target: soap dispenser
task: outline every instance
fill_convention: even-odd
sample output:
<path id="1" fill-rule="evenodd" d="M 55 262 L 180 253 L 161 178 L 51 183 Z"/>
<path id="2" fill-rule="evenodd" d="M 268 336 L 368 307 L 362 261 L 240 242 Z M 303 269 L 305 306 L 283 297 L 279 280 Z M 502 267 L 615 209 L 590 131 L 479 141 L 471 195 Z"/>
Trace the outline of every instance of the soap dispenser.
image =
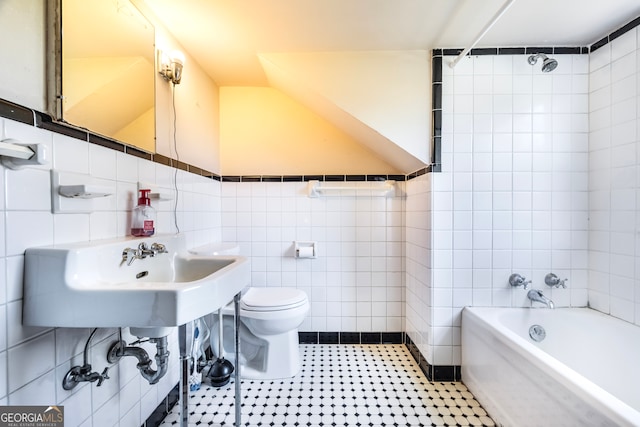
<path id="1" fill-rule="evenodd" d="M 131 235 L 139 237 L 152 236 L 155 231 L 155 226 L 156 214 L 155 210 L 151 205 L 149 195 L 150 189 L 140 189 L 140 196 L 138 200 L 138 205 L 133 209 L 132 218 Z"/>

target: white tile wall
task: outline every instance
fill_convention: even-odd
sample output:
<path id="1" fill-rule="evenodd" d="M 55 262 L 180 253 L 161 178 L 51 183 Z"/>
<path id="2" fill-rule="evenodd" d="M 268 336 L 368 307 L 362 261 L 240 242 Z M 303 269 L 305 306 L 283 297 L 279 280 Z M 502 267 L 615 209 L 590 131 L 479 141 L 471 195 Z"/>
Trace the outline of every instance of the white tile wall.
<path id="1" fill-rule="evenodd" d="M 406 232 L 405 269 L 406 309 L 405 330 L 424 356 L 432 363 L 433 357 L 433 310 L 435 303 L 431 292 L 432 284 L 432 254 L 436 247 L 451 247 L 451 241 L 446 234 L 437 234 L 432 229 L 432 224 L 439 223 L 452 223 L 450 218 L 443 218 L 436 212 L 432 211 L 432 179 L 440 179 L 441 174 L 426 174 L 407 182 L 406 211 Z M 438 277 L 442 281 L 447 280 L 438 273 L 442 270 L 433 270 L 433 277 Z"/>
<path id="2" fill-rule="evenodd" d="M 589 204 L 590 224 L 588 246 L 589 280 L 589 303 L 593 308 L 640 325 L 640 249 L 638 237 L 638 204 L 640 195 L 638 178 L 640 133 L 640 34 L 637 27 L 592 53 L 589 73 L 590 91 L 589 175 Z"/>
<path id="3" fill-rule="evenodd" d="M 140 376 L 133 360 L 124 359 L 109 371 L 110 378 L 100 387 L 86 382 L 70 392 L 62 389 L 62 378 L 72 366 L 83 364 L 82 352 L 90 331 L 86 329 L 55 329 L 23 327 L 21 320 L 24 253 L 26 247 L 127 236 L 138 181 L 155 184 L 171 192 L 174 180 L 174 169 L 13 121 L 0 118 L 0 128 L 3 137 L 45 143 L 52 155 L 52 164 L 15 171 L 0 168 L 0 207 L 3 213 L 0 217 L 0 337 L 0 405 L 38 404 L 60 404 L 65 406 L 66 426 L 105 425 L 140 426 L 180 378 L 176 332 L 170 336 L 171 356 L 171 370 L 156 386 L 150 386 Z M 180 171 L 177 176 L 179 192 L 177 211 L 180 231 L 185 233 L 189 245 L 194 246 L 221 239 L 220 182 L 200 177 Z M 83 173 L 114 181 L 118 193 L 90 214 L 51 214 L 49 169 L 53 167 L 59 170 Z M 100 371 L 107 365 L 106 352 L 115 337 L 115 330 L 100 330 L 93 341 L 91 353 L 93 369 Z M 174 233 L 173 202 L 161 202 L 158 206 L 158 233 Z M 155 346 L 145 345 L 150 355 L 155 354 Z"/>
<path id="4" fill-rule="evenodd" d="M 504 306 L 530 306 L 524 289 L 511 289 L 508 283 L 509 275 L 517 271 L 533 281 L 533 287 L 541 289 L 559 306 L 585 306 L 587 302 L 588 236 L 588 117 L 588 58 L 584 55 L 556 55 L 560 65 L 552 74 L 542 74 L 539 67 L 530 67 L 524 55 L 466 57 L 453 69 L 443 66 L 443 106 L 442 171 L 424 179 L 427 187 L 414 191 L 414 181 L 408 183 L 407 214 L 407 331 L 432 365 L 460 365 L 460 312 L 465 305 Z M 544 285 L 544 276 L 551 271 L 569 280 L 567 289 L 550 289 Z M 429 214 L 419 210 L 415 203 L 415 199 L 431 198 L 432 223 L 428 225 Z M 410 231 L 413 226 L 422 228 L 431 241 L 411 241 L 416 233 Z M 426 263 L 424 277 L 411 272 L 417 262 Z M 631 153 L 622 151 L 618 156 L 625 160 Z"/>
<path id="5" fill-rule="evenodd" d="M 309 198 L 306 193 L 307 184 L 302 182 L 245 182 L 237 183 L 225 182 L 222 186 L 222 240 L 239 243 L 243 254 L 251 257 L 253 286 L 296 287 L 305 291 L 310 299 L 311 311 L 301 327 L 300 331 L 403 331 L 404 281 L 404 197 L 356 196 L 347 195 Z M 297 241 L 318 241 L 318 257 L 314 259 L 293 259 L 293 242 Z M 397 183 L 401 193 L 405 183 Z M 366 186 L 366 181 L 355 184 Z"/>

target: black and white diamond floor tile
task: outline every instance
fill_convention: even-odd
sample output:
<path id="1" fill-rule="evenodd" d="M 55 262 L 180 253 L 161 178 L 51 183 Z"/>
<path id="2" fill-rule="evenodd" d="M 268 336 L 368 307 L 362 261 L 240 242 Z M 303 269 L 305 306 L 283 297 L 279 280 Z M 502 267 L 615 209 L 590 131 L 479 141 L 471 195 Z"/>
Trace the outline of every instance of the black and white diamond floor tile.
<path id="1" fill-rule="evenodd" d="M 427 380 L 404 345 L 300 345 L 302 369 L 294 378 L 270 381 L 242 380 L 241 426 L 249 427 L 341 427 L 478 426 L 495 426 L 493 421 L 462 383 L 442 382 L 432 383 Z M 205 386 L 190 395 L 189 408 L 189 427 L 203 426 L 220 427 L 233 426 L 235 421 L 234 398 L 234 386 L 232 380 L 228 385 L 218 388 Z M 179 424 L 179 407 L 175 406 L 160 426 L 165 427 Z"/>

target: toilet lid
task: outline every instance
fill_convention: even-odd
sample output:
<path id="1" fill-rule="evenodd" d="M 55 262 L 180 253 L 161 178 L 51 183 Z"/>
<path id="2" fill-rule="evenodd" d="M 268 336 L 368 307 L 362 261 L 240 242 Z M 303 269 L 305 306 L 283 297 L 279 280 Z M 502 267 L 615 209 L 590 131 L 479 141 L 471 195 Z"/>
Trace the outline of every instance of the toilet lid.
<path id="1" fill-rule="evenodd" d="M 304 304 L 307 299 L 306 294 L 301 290 L 294 288 L 280 288 L 276 287 L 268 288 L 255 288 L 251 287 L 241 298 L 241 308 L 245 310 L 254 311 L 274 311 L 297 307 Z"/>

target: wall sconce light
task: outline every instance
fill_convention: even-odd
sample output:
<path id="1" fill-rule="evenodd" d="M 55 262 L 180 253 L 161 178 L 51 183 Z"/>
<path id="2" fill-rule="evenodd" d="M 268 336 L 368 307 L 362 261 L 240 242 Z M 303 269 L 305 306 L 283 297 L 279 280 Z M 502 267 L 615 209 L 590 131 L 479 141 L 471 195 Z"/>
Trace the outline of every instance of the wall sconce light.
<path id="1" fill-rule="evenodd" d="M 182 77 L 182 73 L 184 61 L 184 55 L 179 51 L 174 51 L 169 55 L 158 49 L 158 60 L 159 74 L 163 76 L 164 79 L 171 82 L 175 85 L 180 83 Z"/>

